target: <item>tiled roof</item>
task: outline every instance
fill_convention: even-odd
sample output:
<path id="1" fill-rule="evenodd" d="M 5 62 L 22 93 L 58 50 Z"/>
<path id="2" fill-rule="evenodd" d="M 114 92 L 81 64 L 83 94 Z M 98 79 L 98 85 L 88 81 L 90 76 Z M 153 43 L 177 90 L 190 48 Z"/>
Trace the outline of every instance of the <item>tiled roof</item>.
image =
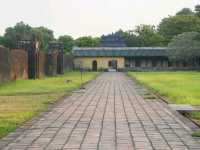
<path id="1" fill-rule="evenodd" d="M 96 56 L 103 57 L 105 56 L 110 57 L 127 57 L 152 56 L 167 56 L 166 50 L 168 49 L 164 47 L 111 47 L 103 47 L 85 48 L 75 47 L 73 50 L 73 54 L 74 56 L 85 57 L 98 57 Z"/>

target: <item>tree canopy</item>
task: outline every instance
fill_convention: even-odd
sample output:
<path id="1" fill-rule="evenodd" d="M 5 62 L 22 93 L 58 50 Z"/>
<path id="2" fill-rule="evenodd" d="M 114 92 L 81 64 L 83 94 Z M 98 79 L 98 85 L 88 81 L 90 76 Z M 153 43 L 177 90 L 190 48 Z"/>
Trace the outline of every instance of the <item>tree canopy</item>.
<path id="1" fill-rule="evenodd" d="M 176 15 L 195 15 L 195 13 L 189 8 L 183 8 L 183 9 L 176 13 Z"/>
<path id="2" fill-rule="evenodd" d="M 162 46 L 166 45 L 164 37 L 159 34 L 155 27 L 155 26 L 150 25 L 146 25 L 142 24 L 143 25 L 136 26 L 136 29 L 127 31 L 120 30 L 112 34 L 119 34 L 123 35 L 125 42 L 125 44 L 129 47 L 140 47 L 157 46 Z"/>
<path id="3" fill-rule="evenodd" d="M 47 28 L 43 27 L 36 27 L 38 28 L 33 28 L 33 33 L 37 39 L 40 43 L 40 45 L 41 49 L 46 50 L 48 49 L 48 46 L 49 42 L 54 40 L 54 38 L 53 31 Z"/>
<path id="4" fill-rule="evenodd" d="M 13 27 L 8 27 L 5 32 L 5 35 L 4 36 L 7 41 L 8 45 L 9 44 L 8 46 L 11 48 L 15 48 L 16 46 L 17 41 L 22 40 L 29 40 L 33 38 L 33 31 L 31 27 L 27 24 L 22 23 L 24 22 L 20 22 L 18 23 Z"/>
<path id="5" fill-rule="evenodd" d="M 82 47 L 92 47 L 99 46 L 100 42 L 100 38 L 94 38 L 90 36 L 83 36 L 85 37 L 81 37 L 75 40 L 75 46 Z"/>
<path id="6" fill-rule="evenodd" d="M 124 37 L 125 41 L 125 44 L 129 47 L 139 47 L 141 45 L 139 39 L 135 33 L 133 32 L 135 31 L 130 30 L 128 31 L 123 32 Z"/>
<path id="7" fill-rule="evenodd" d="M 40 46 L 42 50 L 47 50 L 48 48 L 48 43 L 54 39 L 53 31 L 45 27 L 38 27 L 34 28 L 23 22 L 19 22 L 13 27 L 8 27 L 5 32 L 4 36 L 4 40 L 5 46 L 9 47 L 10 48 L 16 48 L 16 45 L 18 41 L 23 40 L 32 40 L 34 38 L 38 38 L 36 39 L 40 42 Z"/>
<path id="8" fill-rule="evenodd" d="M 64 49 L 65 53 L 70 53 L 74 45 L 74 40 L 71 36 L 67 35 L 63 35 L 65 36 L 60 36 L 58 39 L 58 41 L 63 42 L 64 46 Z"/>
<path id="9" fill-rule="evenodd" d="M 0 45 L 2 45 L 6 47 L 8 47 L 9 46 L 9 42 L 4 36 L 0 36 Z"/>
<path id="10" fill-rule="evenodd" d="M 197 57 L 200 57 L 200 41 L 198 39 L 199 33 L 197 32 L 185 32 L 187 33 L 180 34 L 174 37 L 170 43 L 169 42 L 168 48 L 169 46 L 168 54 L 169 58 L 173 60 L 182 60 L 187 61 L 193 59 Z"/>
<path id="11" fill-rule="evenodd" d="M 197 16 L 200 17 L 200 5 L 196 5 L 195 7 L 195 11 Z"/>
<path id="12" fill-rule="evenodd" d="M 164 37 L 158 33 L 155 27 L 156 26 L 148 25 L 139 25 L 141 26 L 137 26 L 135 30 L 135 33 L 139 36 L 137 36 L 140 43 L 140 46 L 163 46 L 165 41 Z"/>
<path id="13" fill-rule="evenodd" d="M 181 34 L 185 32 L 192 32 L 196 31 L 196 32 L 200 31 L 200 18 L 195 15 L 178 15 L 174 16 L 171 16 L 167 18 L 164 18 L 159 25 L 158 28 L 159 33 L 163 36 L 168 40 L 168 42 L 175 36 L 179 34 Z"/>

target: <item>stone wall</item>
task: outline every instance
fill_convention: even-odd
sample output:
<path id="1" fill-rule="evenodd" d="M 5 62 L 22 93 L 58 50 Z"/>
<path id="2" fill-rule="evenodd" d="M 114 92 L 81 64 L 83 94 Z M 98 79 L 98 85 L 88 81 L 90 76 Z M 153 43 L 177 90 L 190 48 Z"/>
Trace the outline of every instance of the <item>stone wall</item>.
<path id="1" fill-rule="evenodd" d="M 28 77 L 28 55 L 26 51 L 24 50 L 17 49 L 13 49 L 12 51 L 11 49 L 11 78 L 12 80 L 23 79 L 27 79 Z"/>
<path id="2" fill-rule="evenodd" d="M 0 83 L 3 83 L 10 80 L 11 78 L 10 74 L 11 68 L 11 55 L 9 49 L 8 49 L 4 47 L 0 46 Z"/>
<path id="3" fill-rule="evenodd" d="M 46 65 L 45 70 L 47 71 L 45 71 L 47 76 L 53 76 L 57 75 L 57 60 L 58 54 L 57 53 L 53 53 L 51 54 L 47 54 L 46 57 Z"/>
<path id="4" fill-rule="evenodd" d="M 63 74 L 65 70 L 72 70 L 73 68 L 73 57 L 64 55 L 61 53 L 57 52 L 53 52 L 49 54 L 48 54 L 43 51 L 36 51 L 30 54 L 27 48 L 26 50 L 23 49 L 14 49 L 10 50 L 4 47 L 0 46 L 0 83 L 3 83 L 7 81 L 21 79 L 28 79 L 28 78 L 32 79 L 41 78 L 47 75 L 48 76 L 55 76 L 58 74 Z"/>
<path id="5" fill-rule="evenodd" d="M 73 70 L 74 68 L 73 60 L 74 60 L 73 56 L 69 55 L 64 55 L 64 70 L 67 71 Z"/>
<path id="6" fill-rule="evenodd" d="M 38 54 L 38 62 L 37 60 L 38 64 L 37 71 L 38 69 L 37 73 L 37 77 L 39 78 L 43 78 L 45 75 L 46 60 L 46 56 L 47 57 L 45 53 L 43 52 L 38 52 L 37 56 Z"/>
<path id="7" fill-rule="evenodd" d="M 82 67 L 87 70 L 92 70 L 92 65 L 93 61 L 97 61 L 97 70 L 105 70 L 109 68 L 109 61 L 115 60 L 116 62 L 117 60 L 117 67 L 119 70 L 123 70 L 125 68 L 124 64 L 125 66 L 125 61 L 124 57 L 77 57 L 79 58 L 75 58 L 74 61 L 75 68 L 79 68 L 80 64 L 81 64 Z"/>

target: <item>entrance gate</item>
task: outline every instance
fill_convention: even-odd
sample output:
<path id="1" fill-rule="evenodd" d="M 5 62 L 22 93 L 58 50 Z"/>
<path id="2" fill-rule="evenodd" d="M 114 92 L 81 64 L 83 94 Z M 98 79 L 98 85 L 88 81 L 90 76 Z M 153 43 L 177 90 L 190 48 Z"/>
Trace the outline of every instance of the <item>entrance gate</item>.
<path id="1" fill-rule="evenodd" d="M 111 60 L 111 62 L 110 60 L 108 65 L 109 69 L 113 69 L 117 71 L 118 65 L 117 60 Z"/>

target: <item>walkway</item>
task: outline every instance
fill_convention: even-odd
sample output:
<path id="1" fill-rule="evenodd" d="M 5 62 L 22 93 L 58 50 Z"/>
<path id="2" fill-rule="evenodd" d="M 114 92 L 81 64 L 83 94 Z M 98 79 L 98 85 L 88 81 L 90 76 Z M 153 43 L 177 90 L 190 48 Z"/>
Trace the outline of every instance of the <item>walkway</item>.
<path id="1" fill-rule="evenodd" d="M 200 150 L 200 144 L 190 136 L 190 132 L 182 122 L 162 103 L 157 100 L 144 100 L 136 89 L 137 87 L 133 81 L 121 73 L 105 73 L 87 85 L 86 93 L 75 93 L 70 97 L 61 102 L 55 107 L 38 119 L 28 124 L 28 129 L 21 131 L 20 136 L 18 136 L 6 147 L 0 149 L 19 150 L 27 149 L 32 150 L 39 150 L 43 149 L 52 150 L 59 150 L 63 149 L 70 150 L 76 150 L 80 149 L 87 150 L 97 149 L 106 150 L 111 150 L 115 149 L 122 150 L 155 150 L 188 150 Z M 8 137 L 3 140 L 9 139 Z M 0 145 L 3 143 L 1 140 Z"/>

